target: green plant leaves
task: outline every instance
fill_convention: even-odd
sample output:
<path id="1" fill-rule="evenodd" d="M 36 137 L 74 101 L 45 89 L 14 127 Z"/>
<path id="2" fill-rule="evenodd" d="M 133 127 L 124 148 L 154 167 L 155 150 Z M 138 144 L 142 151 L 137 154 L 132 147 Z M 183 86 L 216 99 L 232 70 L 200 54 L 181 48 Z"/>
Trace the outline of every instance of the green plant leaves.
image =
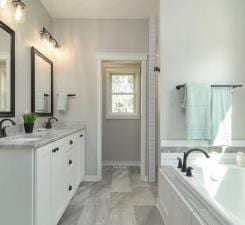
<path id="1" fill-rule="evenodd" d="M 23 115 L 24 124 L 34 124 L 36 120 L 37 116 L 36 113 L 27 113 Z"/>

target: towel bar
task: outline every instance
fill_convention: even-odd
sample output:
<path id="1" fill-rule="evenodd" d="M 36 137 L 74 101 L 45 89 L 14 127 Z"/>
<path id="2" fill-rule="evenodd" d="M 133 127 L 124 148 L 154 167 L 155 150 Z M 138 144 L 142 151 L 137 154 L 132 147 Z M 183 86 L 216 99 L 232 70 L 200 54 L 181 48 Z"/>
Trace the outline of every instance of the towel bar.
<path id="1" fill-rule="evenodd" d="M 243 87 L 243 85 L 211 85 L 211 87 L 233 87 L 234 88 Z M 183 87 L 185 86 L 183 85 L 177 85 L 176 88 L 178 90 L 182 88 Z"/>
<path id="2" fill-rule="evenodd" d="M 67 94 L 68 97 L 76 97 L 76 94 Z M 59 95 L 58 93 L 57 96 Z"/>

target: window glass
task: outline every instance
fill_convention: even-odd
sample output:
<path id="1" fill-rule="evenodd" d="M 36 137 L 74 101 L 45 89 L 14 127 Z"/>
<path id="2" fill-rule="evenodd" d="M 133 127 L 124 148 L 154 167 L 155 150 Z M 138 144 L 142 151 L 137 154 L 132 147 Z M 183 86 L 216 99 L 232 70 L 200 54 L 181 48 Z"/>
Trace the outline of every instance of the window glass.
<path id="1" fill-rule="evenodd" d="M 135 78 L 133 74 L 125 75 L 127 74 L 123 75 L 117 74 L 119 75 L 114 74 L 113 73 L 111 77 L 112 89 L 112 93 L 133 93 L 134 91 L 134 80 Z"/>
<path id="2" fill-rule="evenodd" d="M 113 94 L 112 97 L 112 113 L 134 113 L 134 95 L 130 94 L 131 95 L 117 95 Z"/>

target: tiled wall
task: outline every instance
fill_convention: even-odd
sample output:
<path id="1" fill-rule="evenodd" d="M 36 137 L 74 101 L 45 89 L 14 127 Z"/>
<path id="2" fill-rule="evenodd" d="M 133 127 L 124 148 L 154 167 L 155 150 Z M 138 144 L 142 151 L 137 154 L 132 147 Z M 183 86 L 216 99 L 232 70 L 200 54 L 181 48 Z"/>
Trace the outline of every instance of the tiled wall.
<path id="1" fill-rule="evenodd" d="M 154 71 L 154 67 L 156 64 L 157 41 L 157 18 L 155 17 L 151 17 L 149 21 L 149 67 L 148 88 L 148 121 L 147 119 L 148 124 L 147 128 L 148 142 L 148 164 L 149 162 L 148 169 L 149 169 L 148 173 L 148 177 L 150 182 L 154 182 L 156 179 L 156 118 L 156 102 L 157 104 L 156 95 L 156 91 L 157 83 L 156 74 Z"/>

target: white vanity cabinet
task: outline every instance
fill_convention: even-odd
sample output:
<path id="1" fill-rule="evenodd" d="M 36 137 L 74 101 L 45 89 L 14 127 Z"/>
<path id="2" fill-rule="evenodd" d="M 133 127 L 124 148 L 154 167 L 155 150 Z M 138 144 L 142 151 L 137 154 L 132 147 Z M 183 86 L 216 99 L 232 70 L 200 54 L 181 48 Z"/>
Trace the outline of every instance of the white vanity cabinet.
<path id="1" fill-rule="evenodd" d="M 84 136 L 80 136 L 85 133 L 83 131 L 74 134 L 48 145 L 36 150 L 36 185 L 35 189 L 36 203 L 36 207 L 35 215 L 36 221 L 35 225 L 56 225 L 60 219 L 81 181 L 81 168 L 84 168 L 84 161 L 81 162 L 81 155 L 84 155 L 84 148 L 81 148 Z"/>
<path id="2" fill-rule="evenodd" d="M 195 212 L 185 199 L 182 193 L 179 192 L 171 181 L 167 176 L 166 173 L 165 175 L 161 169 L 159 172 L 159 193 L 158 206 L 159 208 L 165 224 L 168 225 L 206 225 L 206 223 L 201 220 Z"/>
<path id="3" fill-rule="evenodd" d="M 85 131 L 78 131 L 74 133 L 37 149 L 32 148 L 20 147 L 0 149 L 0 224 L 9 225 L 56 225 L 62 216 L 71 199 L 75 193 L 84 176 L 84 171 L 85 163 L 84 159 L 85 155 Z"/>

